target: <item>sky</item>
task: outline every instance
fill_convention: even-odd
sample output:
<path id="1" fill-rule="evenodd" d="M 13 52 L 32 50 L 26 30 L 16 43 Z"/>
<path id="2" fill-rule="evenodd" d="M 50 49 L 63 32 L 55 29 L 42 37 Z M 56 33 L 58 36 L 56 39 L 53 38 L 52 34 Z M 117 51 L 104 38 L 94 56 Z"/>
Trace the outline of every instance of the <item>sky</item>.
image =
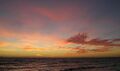
<path id="1" fill-rule="evenodd" d="M 120 57 L 120 1 L 118 0 L 0 0 L 0 57 Z"/>

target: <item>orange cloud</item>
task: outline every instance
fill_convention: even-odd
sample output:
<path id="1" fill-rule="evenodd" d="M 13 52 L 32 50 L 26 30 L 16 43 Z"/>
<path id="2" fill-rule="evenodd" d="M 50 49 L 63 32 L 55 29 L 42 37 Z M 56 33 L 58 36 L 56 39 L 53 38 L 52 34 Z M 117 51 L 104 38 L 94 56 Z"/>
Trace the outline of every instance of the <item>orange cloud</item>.
<path id="1" fill-rule="evenodd" d="M 34 47 L 31 45 L 27 45 L 20 47 L 20 48 L 27 51 L 39 51 L 44 50 L 44 48 Z"/>
<path id="2" fill-rule="evenodd" d="M 37 33 L 29 32 L 15 32 L 10 30 L 4 29 L 0 29 L 0 33 L 1 35 L 0 36 L 8 38 L 11 38 L 12 37 L 20 39 L 22 41 L 26 41 L 27 42 L 28 40 L 28 43 L 31 39 L 31 43 L 33 41 L 47 41 L 45 42 L 49 41 L 54 42 L 54 41 L 60 44 L 63 44 L 61 43 L 65 44 L 63 43 L 64 40 L 59 38 L 59 37 L 52 35 L 46 35 L 39 33 L 35 32 Z"/>
<path id="3" fill-rule="evenodd" d="M 13 43 L 8 42 L 0 41 L 0 47 L 4 47 L 9 46 Z"/>

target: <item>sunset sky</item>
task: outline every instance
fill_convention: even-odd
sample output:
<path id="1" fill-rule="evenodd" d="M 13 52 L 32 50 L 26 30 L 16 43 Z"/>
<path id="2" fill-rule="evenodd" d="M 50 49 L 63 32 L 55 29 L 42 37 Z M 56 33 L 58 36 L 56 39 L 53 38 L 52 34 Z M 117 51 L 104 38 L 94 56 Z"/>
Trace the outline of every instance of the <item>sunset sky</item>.
<path id="1" fill-rule="evenodd" d="M 117 57 L 115 56 L 120 57 L 120 1 L 118 0 L 0 0 L 0 57 Z"/>

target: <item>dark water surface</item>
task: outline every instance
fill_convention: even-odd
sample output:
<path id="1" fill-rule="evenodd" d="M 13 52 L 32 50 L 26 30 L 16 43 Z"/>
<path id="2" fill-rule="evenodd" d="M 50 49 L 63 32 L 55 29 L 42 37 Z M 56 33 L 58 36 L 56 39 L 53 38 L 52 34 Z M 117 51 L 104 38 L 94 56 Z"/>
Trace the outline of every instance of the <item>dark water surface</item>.
<path id="1" fill-rule="evenodd" d="M 0 71 L 120 71 L 120 58 L 0 58 Z"/>

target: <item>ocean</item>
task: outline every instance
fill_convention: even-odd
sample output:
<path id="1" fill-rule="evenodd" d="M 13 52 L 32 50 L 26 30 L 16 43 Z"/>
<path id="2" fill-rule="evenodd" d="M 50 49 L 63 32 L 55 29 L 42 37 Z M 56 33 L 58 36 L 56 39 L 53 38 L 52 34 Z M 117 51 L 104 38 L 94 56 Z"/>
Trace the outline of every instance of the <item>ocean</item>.
<path id="1" fill-rule="evenodd" d="M 118 57 L 114 57 L 116 58 L 0 58 L 0 71 L 120 71 L 120 58 Z"/>

